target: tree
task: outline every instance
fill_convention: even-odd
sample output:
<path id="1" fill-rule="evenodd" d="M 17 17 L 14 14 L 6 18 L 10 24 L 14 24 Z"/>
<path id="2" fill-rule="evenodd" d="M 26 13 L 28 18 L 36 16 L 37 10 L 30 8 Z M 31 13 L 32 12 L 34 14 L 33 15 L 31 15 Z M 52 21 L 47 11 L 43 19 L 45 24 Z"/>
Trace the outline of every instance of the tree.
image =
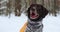
<path id="1" fill-rule="evenodd" d="M 5 14 L 6 14 L 6 9 L 7 9 L 6 5 L 7 1 L 5 0 L 0 0 L 1 1 L 0 4 L 0 15 Z"/>
<path id="2" fill-rule="evenodd" d="M 15 16 L 20 16 L 21 12 L 20 14 L 21 5 L 20 2 L 21 4 L 21 0 L 15 0 Z"/>

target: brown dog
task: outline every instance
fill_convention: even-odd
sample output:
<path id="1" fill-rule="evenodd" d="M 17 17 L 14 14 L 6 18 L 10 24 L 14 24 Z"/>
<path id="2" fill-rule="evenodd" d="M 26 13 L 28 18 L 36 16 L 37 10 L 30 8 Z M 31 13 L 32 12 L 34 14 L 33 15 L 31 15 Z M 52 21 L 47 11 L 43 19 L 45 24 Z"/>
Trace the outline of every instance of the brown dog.
<path id="1" fill-rule="evenodd" d="M 28 17 L 28 22 L 24 25 L 20 31 L 21 32 L 42 32 L 43 26 L 42 21 L 44 17 L 48 14 L 48 10 L 46 8 L 39 4 L 34 4 L 30 5 L 30 6 L 27 11 Z"/>

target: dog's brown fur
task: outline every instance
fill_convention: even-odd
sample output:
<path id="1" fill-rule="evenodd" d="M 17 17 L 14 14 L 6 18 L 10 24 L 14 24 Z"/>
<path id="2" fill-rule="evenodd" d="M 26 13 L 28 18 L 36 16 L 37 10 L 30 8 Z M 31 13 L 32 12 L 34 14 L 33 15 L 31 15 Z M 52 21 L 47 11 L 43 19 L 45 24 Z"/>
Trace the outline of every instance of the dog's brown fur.
<path id="1" fill-rule="evenodd" d="M 40 16 L 39 15 L 38 19 L 35 19 L 35 21 L 39 19 L 42 18 L 43 18 L 48 14 L 48 10 L 46 8 L 39 4 L 34 4 L 30 5 L 30 6 L 27 11 L 29 20 L 30 18 L 30 9 L 32 9 L 32 7 L 36 7 L 37 12 Z M 32 19 L 31 18 L 31 20 L 32 20 Z M 43 19 L 41 19 L 41 20 L 42 20 Z"/>
<path id="2" fill-rule="evenodd" d="M 30 6 L 27 11 L 28 15 L 28 20 L 27 24 L 26 24 L 21 28 L 24 28 L 19 31 L 22 32 L 24 31 L 25 32 L 32 32 L 34 30 L 34 32 L 42 32 L 43 25 L 41 20 L 48 14 L 48 10 L 46 8 L 39 4 L 34 4 L 30 5 Z M 38 11 L 36 13 L 40 16 L 35 19 L 30 18 L 30 13 L 31 9 L 33 11 L 34 10 Z M 33 9 L 34 6 L 36 9 Z M 33 22 L 33 23 L 32 24 L 32 22 Z M 38 25 L 39 25 L 39 26 L 38 27 Z M 34 28 L 34 27 L 35 27 L 36 28 Z M 36 31 L 37 30 L 39 31 Z"/>

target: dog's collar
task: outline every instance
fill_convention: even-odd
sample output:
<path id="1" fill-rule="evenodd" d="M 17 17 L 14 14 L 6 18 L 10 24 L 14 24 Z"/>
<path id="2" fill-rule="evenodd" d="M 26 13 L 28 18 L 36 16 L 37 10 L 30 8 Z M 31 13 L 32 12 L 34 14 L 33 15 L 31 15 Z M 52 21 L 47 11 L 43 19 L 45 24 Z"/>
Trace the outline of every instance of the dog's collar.
<path id="1" fill-rule="evenodd" d="M 30 20 L 28 20 L 28 27 L 33 28 L 34 26 L 36 30 L 37 29 L 42 25 L 42 21 L 35 22 Z"/>
<path id="2" fill-rule="evenodd" d="M 43 28 L 43 23 L 42 25 L 36 26 L 33 27 L 29 25 L 27 26 L 29 29 L 30 30 L 38 29 L 42 26 Z"/>

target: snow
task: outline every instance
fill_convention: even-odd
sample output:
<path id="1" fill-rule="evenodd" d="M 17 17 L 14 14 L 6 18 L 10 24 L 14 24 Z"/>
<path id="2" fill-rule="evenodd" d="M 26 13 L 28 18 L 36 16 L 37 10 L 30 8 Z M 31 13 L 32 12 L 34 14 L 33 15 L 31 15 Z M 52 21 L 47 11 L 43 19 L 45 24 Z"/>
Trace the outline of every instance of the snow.
<path id="1" fill-rule="evenodd" d="M 27 15 L 26 17 L 23 13 L 20 17 L 14 16 L 14 13 L 13 15 L 12 13 L 10 18 L 7 16 L 0 16 L 0 32 L 19 32 L 19 31 L 23 25 L 27 20 Z M 59 15 L 56 17 L 48 15 L 43 19 L 44 28 L 43 26 L 43 32 L 60 32 L 60 15 Z"/>
<path id="2" fill-rule="evenodd" d="M 18 17 L 17 17 L 12 14 L 12 16 L 10 18 L 6 16 L 0 16 L 0 32 L 19 32 L 20 28 L 22 27 L 23 23 L 25 23 L 27 20 L 26 16 L 22 14 L 22 16 Z"/>
<path id="3" fill-rule="evenodd" d="M 59 15 L 56 17 L 47 15 L 47 16 L 43 21 L 44 26 L 43 30 L 45 31 L 42 32 L 60 32 L 60 15 Z"/>

